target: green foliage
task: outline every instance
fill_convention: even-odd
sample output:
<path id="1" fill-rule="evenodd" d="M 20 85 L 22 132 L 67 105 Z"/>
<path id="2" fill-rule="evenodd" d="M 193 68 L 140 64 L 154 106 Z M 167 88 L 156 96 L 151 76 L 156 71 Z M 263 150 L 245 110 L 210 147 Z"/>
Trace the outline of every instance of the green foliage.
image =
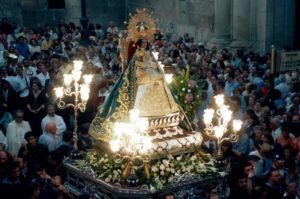
<path id="1" fill-rule="evenodd" d="M 190 76 L 189 71 L 189 69 L 185 70 L 182 70 L 178 75 L 173 77 L 173 80 L 170 85 L 170 88 L 177 101 L 181 106 L 184 112 L 190 121 L 192 121 L 193 120 L 197 110 L 201 103 L 200 93 L 201 91 L 201 86 L 202 82 L 200 78 L 198 76 L 194 75 Z"/>

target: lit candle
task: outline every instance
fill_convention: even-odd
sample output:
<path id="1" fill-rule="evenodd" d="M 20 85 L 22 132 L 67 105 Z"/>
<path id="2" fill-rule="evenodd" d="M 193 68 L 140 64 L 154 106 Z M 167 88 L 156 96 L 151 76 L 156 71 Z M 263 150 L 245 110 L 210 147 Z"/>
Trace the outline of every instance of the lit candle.
<path id="1" fill-rule="evenodd" d="M 242 121 L 240 120 L 233 120 L 233 130 L 235 131 L 239 131 L 241 129 L 242 125 Z"/>
<path id="2" fill-rule="evenodd" d="M 63 87 L 58 87 L 56 88 L 55 89 L 55 93 L 58 98 L 59 98 L 63 97 L 64 93 L 64 91 Z"/>
<path id="3" fill-rule="evenodd" d="M 80 71 L 82 69 L 83 61 L 79 60 L 75 60 L 73 61 L 74 65 L 74 68 L 76 71 Z"/>
<path id="4" fill-rule="evenodd" d="M 81 87 L 80 90 L 80 94 L 82 101 L 87 101 L 89 98 L 90 89 L 88 85 L 84 84 L 79 87 Z"/>
<path id="5" fill-rule="evenodd" d="M 224 103 L 224 95 L 217 95 L 213 98 L 215 98 L 215 101 L 218 106 L 222 106 Z"/>
<path id="6" fill-rule="evenodd" d="M 222 138 L 224 134 L 225 129 L 224 128 L 223 126 L 217 126 L 213 127 L 216 138 Z"/>
<path id="7" fill-rule="evenodd" d="M 92 80 L 93 76 L 94 75 L 83 75 L 83 76 L 85 83 L 86 84 L 90 84 Z"/>

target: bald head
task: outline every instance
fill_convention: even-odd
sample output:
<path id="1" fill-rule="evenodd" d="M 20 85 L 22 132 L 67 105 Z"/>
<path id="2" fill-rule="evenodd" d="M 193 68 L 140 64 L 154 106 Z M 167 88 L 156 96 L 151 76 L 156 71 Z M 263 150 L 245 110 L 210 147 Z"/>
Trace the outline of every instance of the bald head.
<path id="1" fill-rule="evenodd" d="M 45 128 L 46 132 L 50 133 L 51 134 L 56 134 L 56 132 L 57 128 L 55 123 L 54 122 L 50 122 L 46 124 Z"/>

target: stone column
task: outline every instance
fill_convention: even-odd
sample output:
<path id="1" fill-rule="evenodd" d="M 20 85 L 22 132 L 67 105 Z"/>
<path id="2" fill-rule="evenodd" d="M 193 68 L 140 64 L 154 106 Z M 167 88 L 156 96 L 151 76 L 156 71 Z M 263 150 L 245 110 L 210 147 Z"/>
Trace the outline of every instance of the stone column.
<path id="1" fill-rule="evenodd" d="M 250 1 L 248 0 L 233 0 L 232 13 L 232 38 L 232 42 L 230 45 L 231 48 L 245 48 L 249 47 L 250 31 Z"/>
<path id="2" fill-rule="evenodd" d="M 231 20 L 231 1 L 233 0 L 215 0 L 214 9 L 214 37 L 209 43 L 209 45 L 215 45 L 219 47 L 227 47 L 230 41 Z"/>

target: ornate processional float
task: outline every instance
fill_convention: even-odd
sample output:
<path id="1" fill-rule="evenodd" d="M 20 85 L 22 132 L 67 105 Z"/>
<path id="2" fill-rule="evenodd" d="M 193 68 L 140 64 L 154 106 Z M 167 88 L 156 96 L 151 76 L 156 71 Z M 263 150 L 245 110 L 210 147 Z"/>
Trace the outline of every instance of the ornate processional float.
<path id="1" fill-rule="evenodd" d="M 202 139 L 201 133 L 194 131 L 187 116 L 187 112 L 181 106 L 179 100 L 180 96 L 171 92 L 168 83 L 172 82 L 172 75 L 165 73 L 164 66 L 158 59 L 158 53 L 151 52 L 149 45 L 153 40 L 156 27 L 151 15 L 142 9 L 132 16 L 128 24 L 128 37 L 121 37 L 121 55 L 123 62 L 124 72 L 114 86 L 112 90 L 92 122 L 89 132 L 95 140 L 95 148 L 86 154 L 83 159 L 66 159 L 65 164 L 68 175 L 68 179 L 65 185 L 75 196 L 85 192 L 92 194 L 94 198 L 157 198 L 167 193 L 172 193 L 179 198 L 183 197 L 198 198 L 206 187 L 212 184 L 220 184 L 222 178 L 214 163 L 214 159 L 208 154 L 203 153 L 201 149 Z M 215 113 L 210 108 L 205 117 L 206 130 L 211 137 L 217 129 L 219 138 L 221 127 L 224 135 L 231 120 L 230 116 L 224 117 L 224 111 L 229 108 L 223 104 L 219 106 L 223 112 L 216 111 L 219 120 L 218 129 L 213 127 L 212 119 Z M 191 88 L 190 82 L 183 79 L 176 83 L 186 83 Z M 134 46 L 134 50 L 127 47 Z"/>

